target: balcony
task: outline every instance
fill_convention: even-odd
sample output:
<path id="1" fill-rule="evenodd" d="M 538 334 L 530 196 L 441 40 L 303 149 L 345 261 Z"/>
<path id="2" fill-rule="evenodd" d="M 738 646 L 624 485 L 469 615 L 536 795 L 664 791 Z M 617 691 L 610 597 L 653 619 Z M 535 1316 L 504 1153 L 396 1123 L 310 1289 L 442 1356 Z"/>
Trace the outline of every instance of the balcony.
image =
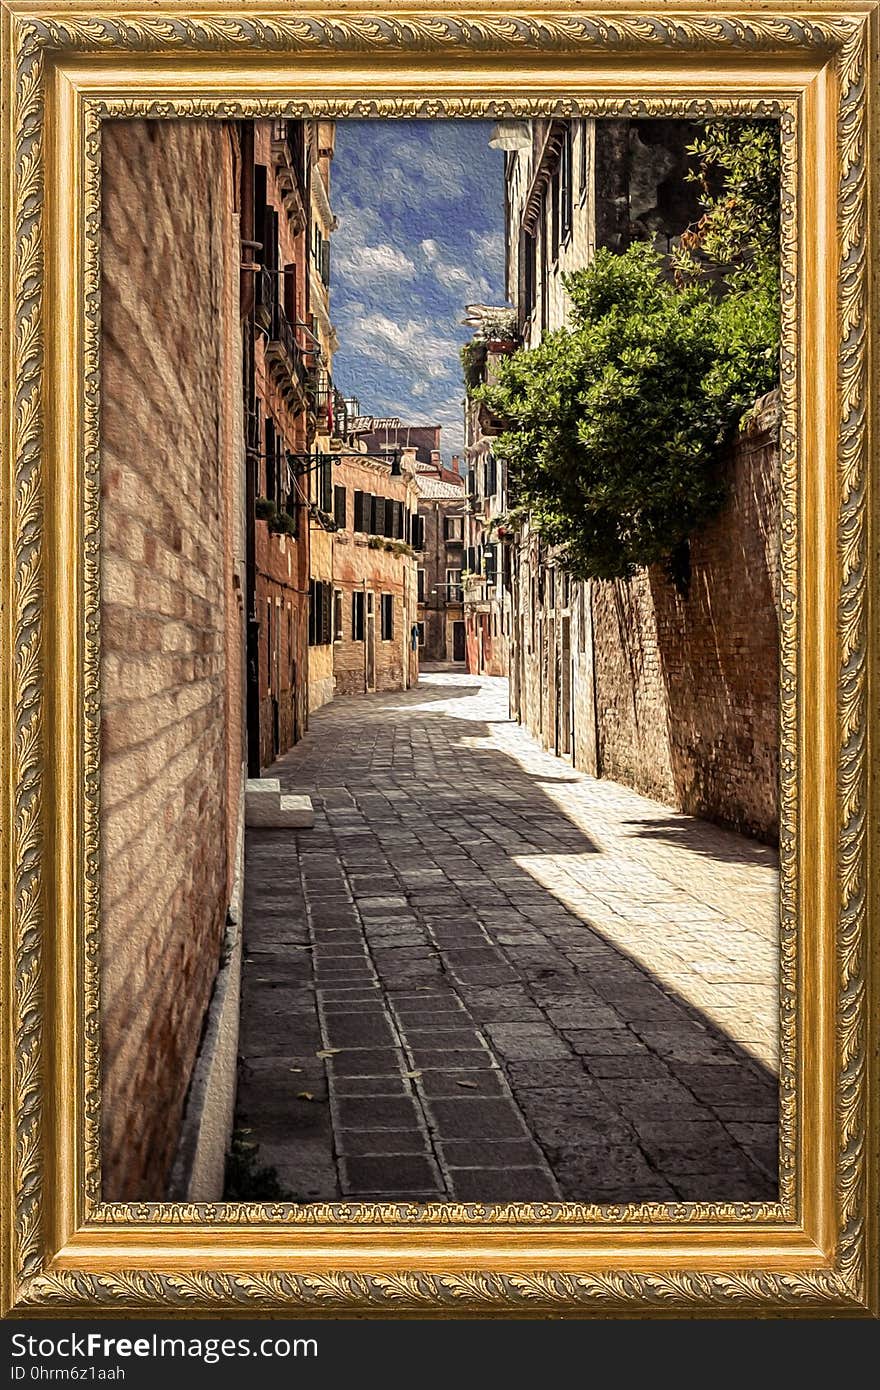
<path id="1" fill-rule="evenodd" d="M 280 277 L 273 271 L 263 269 L 258 280 L 258 295 L 256 307 L 256 320 L 266 334 L 266 361 L 289 405 L 295 409 L 303 409 L 307 403 L 307 394 L 314 375 L 314 347 L 302 345 L 299 338 L 300 326 L 291 323 L 280 301 L 278 285 Z"/>
<path id="2" fill-rule="evenodd" d="M 309 195 L 308 190 L 308 171 L 302 120 L 275 120 L 272 125 L 271 156 L 284 206 L 295 234 L 304 231 L 308 224 Z"/>

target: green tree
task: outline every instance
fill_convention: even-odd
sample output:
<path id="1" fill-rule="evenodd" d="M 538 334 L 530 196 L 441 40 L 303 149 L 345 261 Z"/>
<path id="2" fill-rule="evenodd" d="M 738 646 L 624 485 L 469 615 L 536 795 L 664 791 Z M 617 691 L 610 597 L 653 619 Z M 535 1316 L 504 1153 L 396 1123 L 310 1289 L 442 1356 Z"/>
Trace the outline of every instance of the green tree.
<path id="1" fill-rule="evenodd" d="M 724 497 L 722 454 L 747 410 L 778 380 L 779 301 L 778 287 L 779 160 L 777 131 L 769 122 L 707 122 L 691 148 L 703 211 L 699 222 L 684 235 L 670 267 L 651 247 L 639 243 L 620 255 L 600 249 L 591 265 L 564 279 L 571 303 L 568 327 L 546 335 L 537 349 L 515 353 L 502 365 L 497 384 L 474 393 L 508 423 L 495 450 L 506 461 L 518 503 L 547 543 L 561 548 L 563 564 L 579 577 L 626 577 L 642 566 L 674 561 L 684 541 L 718 509 Z"/>
<path id="2" fill-rule="evenodd" d="M 743 408 L 774 383 L 777 369 L 770 319 L 745 291 L 735 301 L 720 299 L 705 285 L 677 287 L 666 278 L 663 260 L 649 245 L 637 244 L 620 256 L 602 249 L 590 266 L 565 278 L 571 302 L 570 326 L 547 335 L 537 349 L 515 353 L 501 367 L 497 384 L 475 393 L 509 424 L 496 442 L 496 452 L 506 460 L 518 500 L 548 544 L 561 547 L 563 563 L 577 576 L 607 578 L 629 575 L 638 567 L 669 560 L 678 547 L 724 500 L 719 453 L 734 431 Z"/>
<path id="3" fill-rule="evenodd" d="M 687 284 L 708 277 L 718 280 L 727 292 L 752 292 L 759 286 L 777 286 L 779 261 L 780 166 L 778 127 L 774 121 L 706 121 L 688 151 L 696 161 L 688 178 L 698 186 L 702 216 L 681 238 L 673 258 L 678 283 Z"/>

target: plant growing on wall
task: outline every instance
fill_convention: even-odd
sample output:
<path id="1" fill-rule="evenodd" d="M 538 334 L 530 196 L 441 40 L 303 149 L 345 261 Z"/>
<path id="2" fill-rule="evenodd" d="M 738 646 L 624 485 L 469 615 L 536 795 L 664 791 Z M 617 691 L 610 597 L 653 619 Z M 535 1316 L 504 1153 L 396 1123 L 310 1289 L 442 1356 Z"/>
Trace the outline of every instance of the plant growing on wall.
<path id="1" fill-rule="evenodd" d="M 268 530 L 273 534 L 295 536 L 297 529 L 296 519 L 287 512 L 282 510 L 273 514 L 268 520 Z"/>
<path id="2" fill-rule="evenodd" d="M 771 287 L 775 300 L 779 261 L 780 166 L 778 129 L 774 121 L 707 121 L 688 150 L 696 162 L 688 177 L 698 188 L 703 214 L 697 223 L 683 234 L 672 258 L 678 284 L 693 283 L 709 277 L 731 292 L 752 292 L 759 286 Z"/>
<path id="3" fill-rule="evenodd" d="M 267 521 L 273 518 L 276 514 L 277 510 L 277 506 L 274 500 L 264 497 L 257 496 L 254 502 L 254 513 L 256 518 Z"/>

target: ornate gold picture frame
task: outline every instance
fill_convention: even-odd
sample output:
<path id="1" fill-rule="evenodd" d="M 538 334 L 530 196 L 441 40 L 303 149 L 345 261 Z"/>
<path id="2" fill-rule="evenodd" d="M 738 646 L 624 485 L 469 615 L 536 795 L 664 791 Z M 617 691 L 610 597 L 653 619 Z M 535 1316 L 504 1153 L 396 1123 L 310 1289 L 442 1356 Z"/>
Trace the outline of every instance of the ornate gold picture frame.
<path id="1" fill-rule="evenodd" d="M 877 939 L 871 868 L 878 833 L 870 761 L 876 716 L 876 620 L 872 613 L 877 467 L 872 311 L 876 279 L 878 4 L 868 3 L 655 6 L 649 3 L 470 5 L 297 4 L 295 10 L 167 2 L 162 8 L 3 2 L 3 142 L 4 742 L 3 1201 L 3 1309 L 15 1316 L 85 1313 L 384 1315 L 869 1315 L 877 1313 L 876 1023 L 871 1006 Z M 704 115 L 714 112 L 777 116 L 782 130 L 783 195 L 781 853 L 781 1165 L 779 1202 L 602 1206 L 557 1204 L 112 1204 L 99 1201 L 98 894 L 98 464 L 100 124 L 127 117 L 359 116 Z"/>

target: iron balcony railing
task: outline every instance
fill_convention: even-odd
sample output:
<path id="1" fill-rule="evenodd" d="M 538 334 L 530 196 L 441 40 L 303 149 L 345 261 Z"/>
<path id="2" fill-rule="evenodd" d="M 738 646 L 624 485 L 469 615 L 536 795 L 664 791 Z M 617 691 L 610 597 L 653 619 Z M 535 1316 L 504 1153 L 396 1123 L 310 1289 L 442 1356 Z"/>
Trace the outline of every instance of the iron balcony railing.
<path id="1" fill-rule="evenodd" d="M 308 359 L 311 354 L 309 349 L 303 347 L 298 338 L 297 331 L 288 318 L 280 300 L 278 288 L 279 275 L 269 268 L 260 272 L 258 309 L 268 337 L 268 352 L 277 359 L 282 360 L 292 379 L 304 386 L 309 384 L 312 374 Z"/>

